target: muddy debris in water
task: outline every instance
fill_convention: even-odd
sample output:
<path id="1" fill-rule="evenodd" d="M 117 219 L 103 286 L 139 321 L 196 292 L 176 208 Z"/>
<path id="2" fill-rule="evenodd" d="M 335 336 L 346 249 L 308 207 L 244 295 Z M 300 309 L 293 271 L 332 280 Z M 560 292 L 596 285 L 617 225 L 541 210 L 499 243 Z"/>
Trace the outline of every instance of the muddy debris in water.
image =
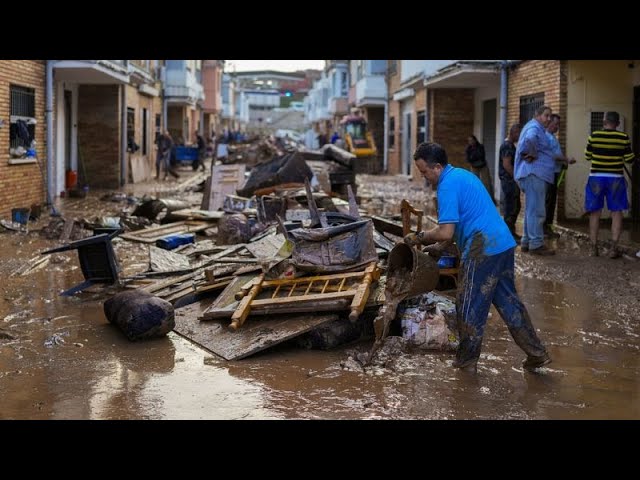
<path id="1" fill-rule="evenodd" d="M 411 272 L 407 269 L 398 269 L 396 275 L 387 278 L 385 289 L 385 303 L 381 308 L 378 315 L 374 320 L 375 342 L 364 365 L 370 365 L 377 352 L 381 347 L 389 332 L 390 325 L 396 315 L 398 305 L 404 300 L 411 288 Z"/>

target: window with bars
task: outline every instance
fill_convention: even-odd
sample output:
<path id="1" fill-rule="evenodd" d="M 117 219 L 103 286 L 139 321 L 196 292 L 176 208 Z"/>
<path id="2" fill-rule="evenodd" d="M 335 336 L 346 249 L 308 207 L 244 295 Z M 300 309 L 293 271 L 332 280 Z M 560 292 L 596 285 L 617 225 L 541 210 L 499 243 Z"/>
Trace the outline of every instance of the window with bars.
<path id="1" fill-rule="evenodd" d="M 390 117 L 389 122 L 389 129 L 388 148 L 390 148 L 391 149 L 395 147 L 395 117 Z"/>
<path id="2" fill-rule="evenodd" d="M 417 114 L 417 143 L 418 145 L 426 141 L 426 111 L 418 111 Z"/>
<path id="3" fill-rule="evenodd" d="M 526 123 L 534 117 L 536 109 L 544 105 L 544 92 L 520 97 L 519 110 L 520 115 L 519 120 L 520 124 L 524 126 Z"/>
<path id="4" fill-rule="evenodd" d="M 35 137 L 36 120 L 35 115 L 35 89 L 16 85 L 10 85 L 10 148 L 22 147 L 26 149 L 30 148 L 32 141 Z M 28 134 L 28 139 L 24 134 L 24 130 L 20 127 L 18 121 L 25 122 Z"/>

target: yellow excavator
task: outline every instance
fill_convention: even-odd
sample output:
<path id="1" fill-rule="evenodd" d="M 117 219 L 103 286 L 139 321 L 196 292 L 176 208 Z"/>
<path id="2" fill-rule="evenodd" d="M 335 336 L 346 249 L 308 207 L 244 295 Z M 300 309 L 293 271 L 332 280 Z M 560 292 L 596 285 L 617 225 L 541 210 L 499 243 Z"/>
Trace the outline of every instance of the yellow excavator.
<path id="1" fill-rule="evenodd" d="M 363 116 L 351 114 L 344 116 L 340 123 L 342 127 L 347 151 L 355 154 L 357 158 L 370 157 L 376 157 L 377 150 L 371 134 L 367 129 L 367 122 Z"/>

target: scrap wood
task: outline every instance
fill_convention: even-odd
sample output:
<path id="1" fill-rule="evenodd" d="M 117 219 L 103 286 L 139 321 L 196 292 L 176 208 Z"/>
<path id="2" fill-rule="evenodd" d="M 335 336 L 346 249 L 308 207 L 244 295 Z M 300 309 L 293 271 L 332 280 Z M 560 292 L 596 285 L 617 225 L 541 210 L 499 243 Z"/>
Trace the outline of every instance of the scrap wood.
<path id="1" fill-rule="evenodd" d="M 150 269 L 154 272 L 165 272 L 184 271 L 190 268 L 190 263 L 188 258 L 184 255 L 150 245 L 149 252 L 149 259 Z"/>
<path id="2" fill-rule="evenodd" d="M 175 211 L 171 212 L 171 215 L 188 219 L 201 220 L 219 219 L 224 216 L 225 212 L 221 211 L 214 211 L 198 209 L 182 209 Z"/>
<path id="3" fill-rule="evenodd" d="M 121 235 L 121 238 L 144 243 L 154 243 L 158 240 L 173 234 L 196 232 L 206 229 L 210 227 L 210 223 L 205 221 L 180 221 L 164 225 L 153 227 L 143 229 Z"/>
<path id="4" fill-rule="evenodd" d="M 176 190 L 183 190 L 192 185 L 194 185 L 201 182 L 205 180 L 205 172 L 202 172 L 197 174 L 182 182 L 177 184 L 174 188 Z"/>
<path id="5" fill-rule="evenodd" d="M 25 276 L 47 265 L 51 257 L 49 256 L 44 256 L 38 255 L 32 258 L 24 265 L 15 271 L 10 274 L 11 277 L 19 275 L 21 276 Z"/>
<path id="6" fill-rule="evenodd" d="M 290 339 L 303 334 L 311 330 L 335 321 L 339 318 L 337 314 L 303 315 L 292 315 L 256 320 L 249 318 L 242 329 L 234 331 L 226 328 L 227 320 L 214 320 L 206 322 L 200 321 L 203 311 L 207 310 L 216 300 L 205 299 L 175 310 L 175 332 L 216 355 L 228 360 L 238 360 L 249 356 Z"/>

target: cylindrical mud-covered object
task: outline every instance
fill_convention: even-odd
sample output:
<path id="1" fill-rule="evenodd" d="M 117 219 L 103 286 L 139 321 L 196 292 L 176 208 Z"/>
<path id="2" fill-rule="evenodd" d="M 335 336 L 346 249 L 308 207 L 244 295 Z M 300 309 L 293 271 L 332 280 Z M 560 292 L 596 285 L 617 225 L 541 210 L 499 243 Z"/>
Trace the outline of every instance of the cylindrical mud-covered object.
<path id="1" fill-rule="evenodd" d="M 389 279 L 396 278 L 409 283 L 409 289 L 405 299 L 428 292 L 435 288 L 439 279 L 439 270 L 436 259 L 404 243 L 398 243 L 391 251 L 388 256 L 387 284 Z"/>

